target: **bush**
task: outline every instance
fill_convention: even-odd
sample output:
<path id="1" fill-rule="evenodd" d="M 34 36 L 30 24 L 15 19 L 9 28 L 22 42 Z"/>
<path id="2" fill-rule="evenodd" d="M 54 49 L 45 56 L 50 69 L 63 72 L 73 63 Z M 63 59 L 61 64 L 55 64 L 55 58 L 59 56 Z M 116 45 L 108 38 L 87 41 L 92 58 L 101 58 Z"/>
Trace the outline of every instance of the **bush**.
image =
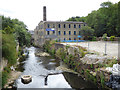
<path id="1" fill-rule="evenodd" d="M 103 34 L 102 38 L 105 42 L 107 39 L 107 34 L 105 34 L 107 33 Z"/>
<path id="2" fill-rule="evenodd" d="M 4 87 L 4 86 L 7 82 L 8 77 L 8 73 L 4 71 L 3 73 L 2 71 L 2 87 Z"/>
<path id="3" fill-rule="evenodd" d="M 66 54 L 63 48 L 59 48 L 56 52 L 55 56 L 56 54 L 56 58 L 57 56 L 59 59 L 63 59 L 61 60 L 65 59 Z"/>
<path id="4" fill-rule="evenodd" d="M 84 57 L 86 53 L 85 51 L 84 53 L 84 50 L 80 48 L 79 49 L 79 50 L 81 57 Z"/>
<path id="5" fill-rule="evenodd" d="M 3 34 L 2 37 L 2 56 L 6 58 L 8 60 L 8 64 L 13 65 L 16 63 L 17 54 L 16 49 L 16 43 L 13 35 L 11 34 Z"/>
<path id="6" fill-rule="evenodd" d="M 96 37 L 94 35 L 92 38 L 92 41 L 96 41 Z"/>
<path id="7" fill-rule="evenodd" d="M 114 41 L 115 37 L 116 36 L 110 36 L 110 41 Z"/>
<path id="8" fill-rule="evenodd" d="M 11 71 L 9 67 L 7 67 L 9 66 L 5 67 L 3 72 L 2 73 L 2 86 L 3 88 L 5 84 L 6 84 L 9 77 L 9 75 Z"/>

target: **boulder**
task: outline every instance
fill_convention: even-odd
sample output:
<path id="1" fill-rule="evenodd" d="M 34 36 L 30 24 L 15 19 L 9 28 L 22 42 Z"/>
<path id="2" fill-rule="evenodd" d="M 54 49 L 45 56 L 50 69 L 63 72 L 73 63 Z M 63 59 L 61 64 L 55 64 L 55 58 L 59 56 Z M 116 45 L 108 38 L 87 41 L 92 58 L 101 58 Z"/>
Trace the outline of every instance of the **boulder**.
<path id="1" fill-rule="evenodd" d="M 27 84 L 31 82 L 32 80 L 32 76 L 30 75 L 23 75 L 21 78 L 22 83 Z"/>
<path id="2" fill-rule="evenodd" d="M 36 56 L 51 56 L 49 54 L 45 52 L 40 52 L 42 53 L 35 53 Z"/>

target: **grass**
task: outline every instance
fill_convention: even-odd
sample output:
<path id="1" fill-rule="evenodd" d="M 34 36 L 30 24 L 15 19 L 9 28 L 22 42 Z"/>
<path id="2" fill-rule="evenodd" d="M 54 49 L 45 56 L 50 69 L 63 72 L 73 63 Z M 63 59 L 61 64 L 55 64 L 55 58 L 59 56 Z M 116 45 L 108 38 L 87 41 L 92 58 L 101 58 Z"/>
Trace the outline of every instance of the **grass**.
<path id="1" fill-rule="evenodd" d="M 5 67 L 3 72 L 2 70 L 2 86 L 3 88 L 5 84 L 6 84 L 9 77 L 10 71 L 11 73 L 10 67 L 6 67 Z"/>

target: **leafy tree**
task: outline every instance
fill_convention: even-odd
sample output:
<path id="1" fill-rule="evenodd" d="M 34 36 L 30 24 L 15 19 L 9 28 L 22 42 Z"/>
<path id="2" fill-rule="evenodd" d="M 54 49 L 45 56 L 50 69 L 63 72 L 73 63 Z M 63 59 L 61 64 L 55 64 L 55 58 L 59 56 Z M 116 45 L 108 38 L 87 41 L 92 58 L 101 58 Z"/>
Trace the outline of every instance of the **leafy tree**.
<path id="1" fill-rule="evenodd" d="M 15 39 L 19 42 L 20 46 L 26 45 L 27 46 L 31 45 L 30 44 L 31 36 L 28 31 L 27 27 L 23 22 L 18 20 L 19 19 L 10 19 L 12 18 L 2 16 L 2 20 L 3 18 L 2 23 L 3 28 L 2 32 L 7 34 L 14 33 Z"/>
<path id="2" fill-rule="evenodd" d="M 17 54 L 16 51 L 16 44 L 15 39 L 13 35 L 14 34 L 2 34 L 2 57 L 4 57 L 8 60 L 8 64 L 12 65 L 16 63 Z"/>
<path id="3" fill-rule="evenodd" d="M 85 17 L 81 17 L 78 16 L 70 18 L 66 21 L 74 21 L 81 22 L 79 21 L 84 22 L 86 21 L 86 18 Z"/>
<path id="4" fill-rule="evenodd" d="M 4 33 L 8 34 L 12 34 L 15 30 L 13 29 L 9 26 L 5 27 L 4 31 L 3 29 Z"/>
<path id="5" fill-rule="evenodd" d="M 110 2 L 104 2 L 100 4 L 101 8 L 97 9 L 99 10 L 93 11 L 86 16 L 87 17 L 82 17 L 78 18 L 78 16 L 73 18 L 69 18 L 68 21 L 79 21 L 86 22 L 88 26 L 95 30 L 94 35 L 98 37 L 100 37 L 105 33 L 107 33 L 108 36 L 120 36 L 120 16 L 119 18 L 120 14 L 120 2 L 114 4 Z"/>
<path id="6" fill-rule="evenodd" d="M 106 8 L 107 6 L 107 8 L 113 5 L 112 4 L 112 3 L 108 1 L 109 2 L 104 2 L 101 4 L 100 5 L 101 7 Z"/>
<path id="7" fill-rule="evenodd" d="M 81 35 L 84 36 L 87 40 L 88 38 L 88 37 L 92 36 L 94 33 L 94 29 L 90 28 L 92 27 L 86 26 L 82 26 L 81 31 Z"/>
<path id="8" fill-rule="evenodd" d="M 120 0 L 118 3 L 118 7 L 117 12 L 118 10 L 117 19 L 118 17 L 117 22 L 117 31 L 119 38 L 120 36 Z"/>

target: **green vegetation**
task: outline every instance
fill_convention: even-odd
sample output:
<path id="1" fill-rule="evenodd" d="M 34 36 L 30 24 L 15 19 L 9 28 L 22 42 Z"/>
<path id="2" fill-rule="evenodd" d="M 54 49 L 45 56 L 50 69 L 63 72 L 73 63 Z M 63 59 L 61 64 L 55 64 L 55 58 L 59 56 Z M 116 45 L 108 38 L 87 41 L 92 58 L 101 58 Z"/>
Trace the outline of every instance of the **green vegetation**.
<path id="1" fill-rule="evenodd" d="M 100 74 L 101 84 L 102 88 L 104 88 L 105 82 L 105 78 L 103 74 L 103 73 Z"/>
<path id="2" fill-rule="evenodd" d="M 15 38 L 16 41 L 18 41 L 20 46 L 23 47 L 24 45 L 29 46 L 30 44 L 31 36 L 29 32 L 28 31 L 27 27 L 23 22 L 18 20 L 19 19 L 12 19 L 9 17 L 8 17 L 0 16 L 1 17 L 2 17 L 2 33 L 5 34 L 12 34 Z"/>
<path id="3" fill-rule="evenodd" d="M 56 57 L 58 57 L 58 58 L 63 60 L 64 59 L 65 59 L 66 54 L 63 48 L 59 48 L 56 52 Z"/>
<path id="4" fill-rule="evenodd" d="M 82 26 L 81 29 L 81 35 L 85 37 L 84 38 L 88 40 L 88 39 L 91 35 L 92 37 L 94 33 L 94 29 L 90 28 L 92 27 L 86 26 Z"/>
<path id="5" fill-rule="evenodd" d="M 116 36 L 110 36 L 110 41 L 114 41 L 115 37 Z"/>
<path id="6" fill-rule="evenodd" d="M 2 73 L 2 86 L 3 88 L 6 83 L 7 83 L 8 77 L 9 79 L 10 69 L 8 65 L 7 67 L 5 67 L 3 72 Z"/>
<path id="7" fill-rule="evenodd" d="M 94 84 L 102 86 L 103 89 L 105 86 L 105 81 L 106 79 L 102 71 L 103 69 L 104 71 L 104 68 L 108 67 L 112 67 L 114 63 L 115 65 L 117 62 L 117 60 L 115 59 L 106 60 L 102 63 L 94 64 L 83 64 L 80 59 L 85 56 L 85 54 L 87 54 L 88 53 L 86 49 L 87 48 L 85 48 L 78 46 L 79 49 L 77 51 L 77 48 L 73 48 L 73 52 L 71 52 L 75 54 L 74 55 L 69 53 L 68 52 L 68 48 L 71 49 L 72 47 L 68 45 L 64 47 L 58 48 L 60 47 L 55 47 L 55 42 L 53 41 L 47 41 L 45 45 L 44 46 L 45 49 L 50 52 L 52 56 L 52 53 L 59 59 L 63 60 L 65 64 L 66 63 L 69 67 L 69 68 L 75 71 L 80 73 L 82 77 Z M 105 37 L 108 35 L 106 34 L 103 36 Z M 78 53 L 80 56 L 80 57 L 79 59 Z M 56 49 L 57 48 L 59 49 Z"/>
<path id="8" fill-rule="evenodd" d="M 7 60 L 8 60 L 7 68 L 6 66 L 2 72 L 2 87 L 4 87 L 4 86 L 7 82 L 8 77 L 9 79 L 9 74 L 11 70 L 10 71 L 10 66 L 15 65 L 17 61 L 16 59 L 21 55 L 21 52 L 18 51 L 17 53 L 16 47 L 19 42 L 20 48 L 24 46 L 29 46 L 30 44 L 31 36 L 29 32 L 28 34 L 28 30 L 25 24 L 17 19 L 12 19 L 8 17 L 0 16 L 2 19 L 2 30 L 0 31 L 2 34 L 2 57 L 3 57 Z"/>
<path id="9" fill-rule="evenodd" d="M 6 58 L 7 59 L 9 64 L 12 65 L 14 65 L 16 63 L 17 55 L 16 48 L 16 44 L 14 36 L 11 34 L 3 34 L 2 37 L 2 57 Z"/>
<path id="10" fill-rule="evenodd" d="M 102 37 L 105 42 L 107 39 L 107 34 L 106 33 L 104 34 L 103 35 Z"/>
<path id="11" fill-rule="evenodd" d="M 105 2 L 101 3 L 100 7 L 101 6 L 98 10 L 95 10 L 90 13 L 85 17 L 81 17 L 77 16 L 78 17 L 72 17 L 67 20 L 68 21 L 79 21 L 86 22 L 88 26 L 92 28 L 93 30 L 94 28 L 94 36 L 99 37 L 103 37 L 101 36 L 105 33 L 108 33 L 106 34 L 110 37 L 111 36 L 115 36 L 119 37 L 120 35 L 120 16 L 119 18 L 120 12 L 120 2 L 114 4 L 108 1 L 109 2 Z"/>
<path id="12" fill-rule="evenodd" d="M 92 38 L 92 41 L 96 41 L 96 37 L 94 35 Z"/>
<path id="13" fill-rule="evenodd" d="M 84 57 L 86 53 L 87 55 L 87 52 L 84 52 L 87 50 L 83 48 L 79 48 L 79 52 L 82 58 L 83 57 Z"/>

